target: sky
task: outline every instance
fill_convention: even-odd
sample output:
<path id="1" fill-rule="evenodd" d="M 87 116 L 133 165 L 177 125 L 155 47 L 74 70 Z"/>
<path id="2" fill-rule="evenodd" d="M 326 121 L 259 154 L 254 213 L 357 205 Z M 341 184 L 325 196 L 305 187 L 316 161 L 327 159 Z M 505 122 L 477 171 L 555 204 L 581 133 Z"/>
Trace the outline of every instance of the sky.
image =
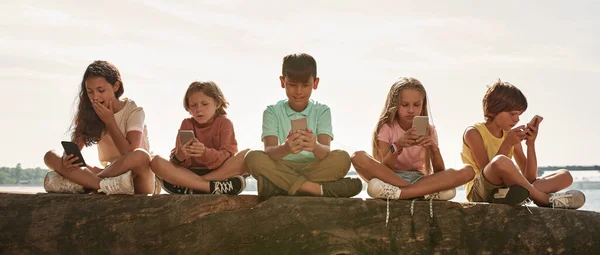
<path id="1" fill-rule="evenodd" d="M 0 110 L 0 166 L 44 167 L 43 156 L 49 149 L 61 150 L 60 141 L 70 139 L 69 129 L 76 107 L 76 98 L 85 68 L 95 60 L 106 60 L 115 64 L 122 74 L 126 96 L 144 108 L 152 153 L 166 156 L 173 147 L 181 120 L 189 116 L 181 104 L 187 85 L 196 80 L 211 80 L 219 84 L 230 104 L 228 114 L 234 125 L 239 148 L 263 149 L 260 139 L 262 113 L 266 106 L 286 97 L 278 81 L 283 56 L 297 52 L 308 52 L 317 60 L 320 83 L 312 98 L 331 107 L 334 136 L 333 149 L 370 151 L 372 133 L 390 87 L 399 76 L 410 76 L 419 79 L 426 88 L 442 154 L 447 167 L 459 167 L 463 132 L 467 126 L 483 120 L 481 100 L 488 86 L 500 78 L 519 87 L 528 98 L 529 108 L 521 117 L 521 123 L 527 123 L 535 113 L 544 117 L 536 143 L 538 165 L 583 165 L 600 164 L 598 147 L 600 143 L 597 96 L 600 91 L 600 33 L 595 32 L 600 25 L 600 1 L 476 1 L 156 1 L 108 0 L 101 3 L 90 1 L 46 1 L 4 0 L 0 2 Z M 96 147 L 82 150 L 87 164 L 98 165 Z"/>

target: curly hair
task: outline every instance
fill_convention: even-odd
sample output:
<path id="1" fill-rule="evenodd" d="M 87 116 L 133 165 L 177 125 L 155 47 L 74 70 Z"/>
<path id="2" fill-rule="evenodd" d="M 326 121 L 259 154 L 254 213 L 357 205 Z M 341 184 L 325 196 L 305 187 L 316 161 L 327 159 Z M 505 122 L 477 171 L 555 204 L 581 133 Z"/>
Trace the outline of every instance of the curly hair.
<path id="1" fill-rule="evenodd" d="M 87 146 L 98 143 L 102 136 L 106 130 L 106 125 L 99 117 L 92 106 L 91 102 L 86 89 L 86 79 L 93 77 L 102 77 L 109 83 L 114 86 L 118 82 L 120 86 L 115 93 L 115 97 L 118 99 L 124 92 L 124 88 L 120 73 L 114 65 L 106 61 L 96 60 L 87 67 L 82 80 L 78 97 L 79 101 L 77 113 L 74 118 L 70 129 L 72 132 L 71 136 L 73 141 L 82 142 Z"/>

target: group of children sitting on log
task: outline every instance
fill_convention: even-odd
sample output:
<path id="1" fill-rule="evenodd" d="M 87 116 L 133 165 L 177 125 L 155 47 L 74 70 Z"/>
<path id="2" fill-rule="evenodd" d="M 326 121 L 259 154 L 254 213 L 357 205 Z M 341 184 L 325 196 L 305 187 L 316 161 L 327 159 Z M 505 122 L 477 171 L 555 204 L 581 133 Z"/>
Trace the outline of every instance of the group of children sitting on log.
<path id="1" fill-rule="evenodd" d="M 585 202 L 585 195 L 577 190 L 558 192 L 572 185 L 572 175 L 565 169 L 538 178 L 535 143 L 542 117 L 537 116 L 526 125 L 518 125 L 520 116 L 527 108 L 527 99 L 515 85 L 499 80 L 489 88 L 483 98 L 483 121 L 468 126 L 464 132 L 461 156 L 464 166 L 458 169 L 447 169 L 440 151 L 435 127 L 428 122 L 428 96 L 420 80 L 409 77 L 400 78 L 392 84 L 373 134 L 371 153 L 359 150 L 351 155 L 344 150 L 331 150 L 330 145 L 334 137 L 330 109 L 327 105 L 310 99 L 312 93 L 319 85 L 316 61 L 310 54 L 289 54 L 283 58 L 280 84 L 288 98 L 266 107 L 263 114 L 261 139 L 265 150 L 238 150 L 233 124 L 225 112 L 229 104 L 218 85 L 211 81 L 191 83 L 184 95 L 183 107 L 191 116 L 181 121 L 169 159 L 150 154 L 144 110 L 131 99 L 123 98 L 124 84 L 117 68 L 107 61 L 95 61 L 88 66 L 81 81 L 78 108 L 71 127 L 73 144 L 79 149 L 96 144 L 102 168 L 86 165 L 77 153 L 47 152 L 43 159 L 50 170 L 44 181 L 45 191 L 62 193 L 157 194 L 163 189 L 172 194 L 220 194 L 237 195 L 245 189 L 245 176 L 252 175 L 257 181 L 258 196 L 264 199 L 273 196 L 299 196 L 354 197 L 362 191 L 363 183 L 360 179 L 346 177 L 352 164 L 367 186 L 367 192 L 372 198 L 450 200 L 456 195 L 455 188 L 464 184 L 468 201 L 519 205 L 531 200 L 539 206 L 579 209 Z"/>

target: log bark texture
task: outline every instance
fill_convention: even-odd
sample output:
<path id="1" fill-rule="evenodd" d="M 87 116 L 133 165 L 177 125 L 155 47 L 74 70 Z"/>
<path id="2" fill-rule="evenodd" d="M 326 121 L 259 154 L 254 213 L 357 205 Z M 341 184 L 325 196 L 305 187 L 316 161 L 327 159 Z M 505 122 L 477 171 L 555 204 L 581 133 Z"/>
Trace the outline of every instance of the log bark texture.
<path id="1" fill-rule="evenodd" d="M 430 201 L 414 201 L 414 215 L 411 216 L 411 201 L 389 201 L 389 221 L 386 226 L 387 205 L 385 200 L 300 197 L 274 197 L 262 202 L 255 196 L 193 195 L 121 196 L 42 194 L 0 194 L 0 254 L 600 254 L 600 213 L 596 212 L 530 207 L 531 213 L 525 207 L 447 202 L 433 202 L 433 219 L 430 215 Z"/>

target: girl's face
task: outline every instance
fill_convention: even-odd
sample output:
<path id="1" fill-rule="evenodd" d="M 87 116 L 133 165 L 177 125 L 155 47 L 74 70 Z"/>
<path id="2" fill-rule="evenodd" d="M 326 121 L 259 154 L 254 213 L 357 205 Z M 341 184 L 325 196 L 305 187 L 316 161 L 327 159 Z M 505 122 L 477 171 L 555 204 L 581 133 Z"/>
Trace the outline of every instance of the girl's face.
<path id="1" fill-rule="evenodd" d="M 507 131 L 511 130 L 514 126 L 516 126 L 520 119 L 520 115 L 524 112 L 522 111 L 514 110 L 516 111 L 510 111 L 502 112 L 498 114 L 493 118 L 492 122 L 503 130 Z"/>
<path id="2" fill-rule="evenodd" d="M 400 122 L 412 125 L 412 122 L 415 116 L 420 116 L 422 113 L 424 96 L 423 93 L 415 89 L 403 89 L 398 96 L 398 101 L 399 105 L 397 114 Z"/>
<path id="3" fill-rule="evenodd" d="M 118 100 L 115 95 L 115 93 L 119 88 L 120 84 L 117 82 L 113 85 L 106 81 L 105 77 L 88 77 L 85 82 L 86 91 L 88 96 L 91 101 L 96 101 L 100 103 L 105 107 L 109 107 L 109 103 L 115 104 Z"/>
<path id="4" fill-rule="evenodd" d="M 202 124 L 207 123 L 213 118 L 218 107 L 215 100 L 211 97 L 207 96 L 203 91 L 199 91 L 191 94 L 188 99 L 188 111 L 190 114 L 198 123 Z"/>

